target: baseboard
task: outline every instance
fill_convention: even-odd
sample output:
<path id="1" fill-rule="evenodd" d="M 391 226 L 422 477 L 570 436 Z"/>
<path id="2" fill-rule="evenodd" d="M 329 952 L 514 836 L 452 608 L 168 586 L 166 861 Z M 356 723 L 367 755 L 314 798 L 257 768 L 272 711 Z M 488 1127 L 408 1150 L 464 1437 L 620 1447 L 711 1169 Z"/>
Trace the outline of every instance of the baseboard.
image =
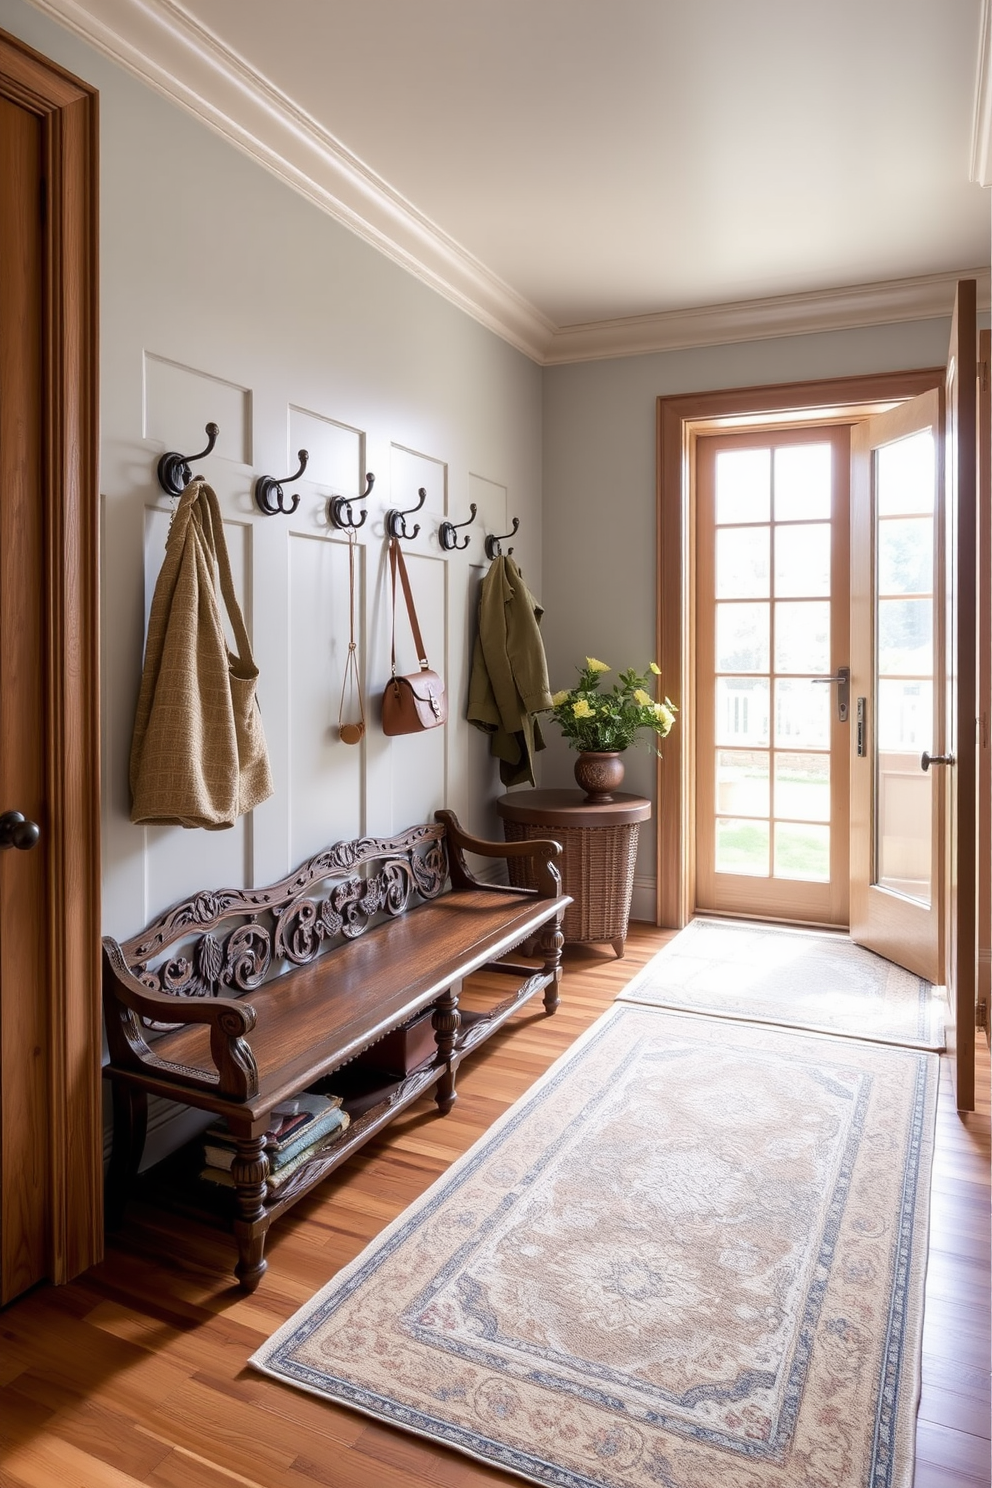
<path id="1" fill-rule="evenodd" d="M 209 1113 L 153 1096 L 149 1098 L 147 1135 L 140 1171 L 144 1171 L 198 1135 L 215 1118 Z M 104 1121 L 104 1162 L 109 1163 L 112 1141 L 112 1117 L 108 1100 Z"/>
<path id="2" fill-rule="evenodd" d="M 655 924 L 657 920 L 657 883 L 654 877 L 634 876 L 630 918 Z"/>

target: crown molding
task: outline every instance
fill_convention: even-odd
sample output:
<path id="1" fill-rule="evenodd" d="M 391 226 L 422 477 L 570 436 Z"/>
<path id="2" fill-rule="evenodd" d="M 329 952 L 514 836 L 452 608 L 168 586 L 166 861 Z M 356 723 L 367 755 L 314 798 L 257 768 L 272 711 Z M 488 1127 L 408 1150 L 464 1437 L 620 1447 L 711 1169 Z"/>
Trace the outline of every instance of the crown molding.
<path id="1" fill-rule="evenodd" d="M 992 0 L 982 0 L 975 98 L 973 116 L 972 151 L 970 179 L 983 187 L 992 186 Z"/>
<path id="2" fill-rule="evenodd" d="M 555 328 L 553 322 L 435 224 L 304 111 L 257 73 L 172 0 L 34 0 L 34 6 L 79 36 L 161 94 L 187 109 L 360 237 L 538 363 Z"/>
<path id="3" fill-rule="evenodd" d="M 755 300 L 736 302 L 563 327 L 555 332 L 542 360 L 546 366 L 830 331 L 905 321 L 949 317 L 952 311 L 955 285 L 961 277 L 977 279 L 979 309 L 990 308 L 990 269 L 984 268 Z"/>
<path id="4" fill-rule="evenodd" d="M 33 5 L 164 96 L 178 103 L 365 241 L 538 364 L 549 366 L 950 315 L 954 285 L 959 277 L 977 278 L 980 309 L 989 307 L 989 268 L 606 320 L 560 327 L 440 228 L 296 104 L 257 73 L 174 0 L 30 0 Z M 973 140 L 975 178 L 992 185 L 992 0 L 984 0 Z"/>

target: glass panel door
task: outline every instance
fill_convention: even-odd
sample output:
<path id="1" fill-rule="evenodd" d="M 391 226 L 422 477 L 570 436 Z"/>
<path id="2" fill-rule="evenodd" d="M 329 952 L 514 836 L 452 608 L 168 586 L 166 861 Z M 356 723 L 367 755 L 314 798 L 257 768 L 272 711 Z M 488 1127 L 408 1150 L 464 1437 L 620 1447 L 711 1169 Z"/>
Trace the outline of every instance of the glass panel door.
<path id="1" fill-rule="evenodd" d="M 865 421 L 852 434 L 852 699 L 857 731 L 851 781 L 851 937 L 933 982 L 942 980 L 943 943 L 941 878 L 943 867 L 944 780 L 921 768 L 921 755 L 937 753 L 942 736 L 943 688 L 936 660 L 943 652 L 943 625 L 939 395 L 936 389 Z"/>
<path id="2" fill-rule="evenodd" d="M 700 438 L 697 448 L 697 837 L 697 907 L 827 923 L 846 922 L 847 838 L 846 796 L 847 762 L 838 715 L 838 685 L 830 680 L 847 661 L 847 429 L 823 428 Z"/>

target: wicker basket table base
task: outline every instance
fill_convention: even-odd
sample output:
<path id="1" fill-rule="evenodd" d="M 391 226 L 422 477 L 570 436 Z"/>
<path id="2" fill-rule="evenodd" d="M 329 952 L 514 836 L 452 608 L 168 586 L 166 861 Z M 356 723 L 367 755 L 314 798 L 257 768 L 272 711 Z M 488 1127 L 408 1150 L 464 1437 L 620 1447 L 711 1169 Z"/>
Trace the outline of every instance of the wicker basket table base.
<path id="1" fill-rule="evenodd" d="M 499 798 L 497 805 L 506 841 L 553 839 L 563 846 L 562 874 L 564 891 L 573 896 L 573 904 L 565 911 L 562 926 L 565 943 L 610 942 L 618 958 L 623 956 L 631 902 L 639 823 L 650 816 L 650 801 L 637 796 L 615 792 L 612 803 L 600 805 L 589 804 L 581 791 L 561 789 L 514 792 Z M 525 863 L 513 858 L 508 864 L 511 885 L 518 887 L 535 887 Z"/>

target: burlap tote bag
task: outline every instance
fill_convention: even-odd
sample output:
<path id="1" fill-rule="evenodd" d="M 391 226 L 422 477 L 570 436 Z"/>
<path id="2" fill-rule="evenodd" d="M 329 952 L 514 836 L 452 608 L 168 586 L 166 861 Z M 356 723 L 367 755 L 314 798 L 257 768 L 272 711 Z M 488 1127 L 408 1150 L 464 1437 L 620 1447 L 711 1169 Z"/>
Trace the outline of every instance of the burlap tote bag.
<path id="1" fill-rule="evenodd" d="M 185 488 L 174 516 L 152 602 L 130 761 L 133 822 L 222 829 L 269 797 L 274 790 L 256 695 L 257 671 L 234 588 L 216 494 L 205 482 L 197 478 Z M 218 597 L 215 569 L 237 648 L 237 655 L 228 649 Z"/>

